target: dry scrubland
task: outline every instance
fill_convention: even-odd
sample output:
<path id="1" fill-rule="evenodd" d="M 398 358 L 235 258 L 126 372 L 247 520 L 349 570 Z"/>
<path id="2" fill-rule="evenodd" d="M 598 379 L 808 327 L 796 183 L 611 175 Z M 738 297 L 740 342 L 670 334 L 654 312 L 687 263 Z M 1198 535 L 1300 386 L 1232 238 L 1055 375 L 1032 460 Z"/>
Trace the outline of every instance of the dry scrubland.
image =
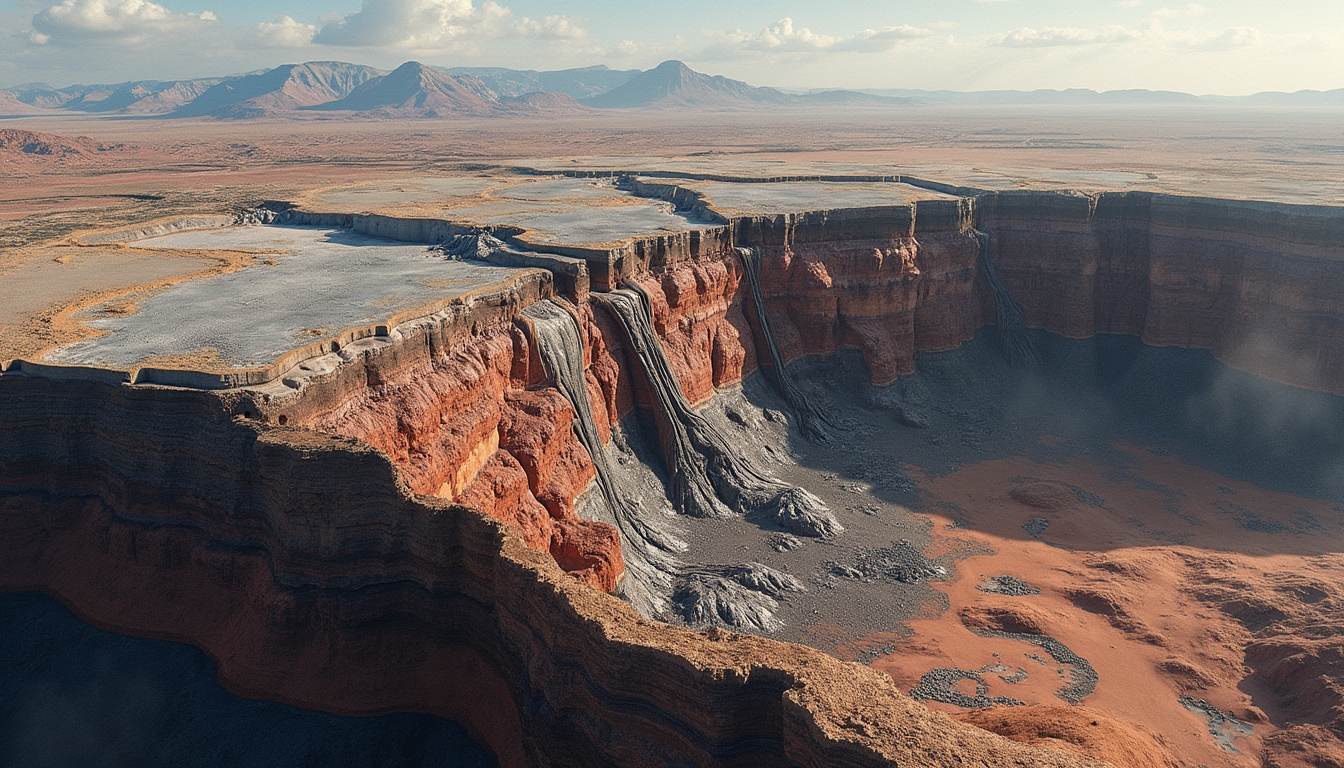
<path id="1" fill-rule="evenodd" d="M 1343 521 L 1338 502 L 1255 486 L 1126 441 L 1071 454 L 1070 436 L 1041 431 L 1030 456 L 960 454 L 960 462 L 941 471 L 907 465 L 920 491 L 916 520 L 929 528 L 930 555 L 948 554 L 956 572 L 918 614 L 875 631 L 820 622 L 789 637 L 886 672 L 907 692 L 933 667 L 979 671 L 984 691 L 964 679 L 955 687 L 964 694 L 1015 697 L 1031 706 L 965 711 L 945 703 L 927 705 L 1009 738 L 1127 766 L 1198 765 L 1334 766 L 1344 764 L 1344 676 L 1337 636 L 1344 595 Z M 1145 189 L 1208 197 L 1344 205 L 1344 133 L 1338 111 L 1223 109 L 1053 109 L 913 107 L 833 117 L 784 112 L 639 116 L 614 113 L 547 120 L 223 122 L 28 118 L 5 121 L 0 151 L 0 360 L 26 356 L 89 335 L 78 312 L 121 296 L 128 302 L 181 280 L 250 267 L 258 256 L 185 250 L 147 254 L 116 245 L 84 246 L 73 241 L 78 234 L 184 216 L 240 213 L 266 200 L 300 200 L 308 190 L 363 181 L 501 168 L 549 157 L 549 167 L 628 167 L 622 158 L 660 158 L 747 175 L 824 163 L 876 165 L 954 184 L 1005 189 Z M 1090 662 L 1101 679 L 1095 694 L 1078 707 L 1059 701 L 1060 678 L 1035 672 L 1052 666 L 1021 635 L 1054 637 Z M 1210 714 L 1180 703 L 1181 694 L 1235 717 L 1219 729 L 1240 752 L 1221 750 L 1206 729 Z M 824 455 L 808 456 L 794 482 L 835 483 Z M 867 710 L 855 730 L 882 733 L 882 711 Z M 910 742 L 925 749 L 944 732 L 941 719 Z M 986 590 L 987 579 L 1007 575 L 1024 583 L 1015 588 Z M 964 755 L 997 754 L 969 740 Z M 1031 754 L 1002 753 L 1030 765 Z M 907 440 L 892 450 L 923 450 Z"/>

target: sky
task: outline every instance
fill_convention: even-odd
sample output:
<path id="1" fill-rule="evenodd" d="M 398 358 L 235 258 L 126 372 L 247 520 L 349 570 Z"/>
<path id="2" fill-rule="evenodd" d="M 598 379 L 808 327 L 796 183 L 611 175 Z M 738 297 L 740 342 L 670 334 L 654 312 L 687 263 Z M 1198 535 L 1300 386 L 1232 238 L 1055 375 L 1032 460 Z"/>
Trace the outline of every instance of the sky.
<path id="1" fill-rule="evenodd" d="M 0 0 L 0 86 L 40 80 L 55 85 L 216 76 L 312 60 L 350 61 L 389 69 L 409 60 L 448 66 L 495 66 L 543 70 L 603 64 L 616 69 L 648 69 L 667 59 L 681 59 L 697 70 L 780 88 L 888 88 L 969 90 L 1066 88 L 1175 90 L 1200 94 L 1242 95 L 1259 91 L 1344 88 L 1344 0 L 1205 0 L 1197 4 L 1148 0 L 798 0 L 681 0 L 656 3 L 625 0 L 47 0 Z"/>

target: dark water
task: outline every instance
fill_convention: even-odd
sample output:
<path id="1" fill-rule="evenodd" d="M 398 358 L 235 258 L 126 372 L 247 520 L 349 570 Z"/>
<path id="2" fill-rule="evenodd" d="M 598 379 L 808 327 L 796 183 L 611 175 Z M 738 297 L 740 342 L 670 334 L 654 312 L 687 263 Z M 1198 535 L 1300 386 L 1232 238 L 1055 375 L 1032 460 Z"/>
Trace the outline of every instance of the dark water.
<path id="1" fill-rule="evenodd" d="M 181 766 L 357 766 L 364 768 L 484 768 L 497 765 L 495 759 L 457 723 L 426 714 L 395 714 L 368 718 L 336 716 L 276 703 L 244 699 L 226 692 L 217 681 L 215 665 L 198 649 L 184 644 L 116 635 L 86 625 L 55 599 L 34 593 L 0 595 L 0 766 L 19 768 L 75 767 L 79 768 Z"/>

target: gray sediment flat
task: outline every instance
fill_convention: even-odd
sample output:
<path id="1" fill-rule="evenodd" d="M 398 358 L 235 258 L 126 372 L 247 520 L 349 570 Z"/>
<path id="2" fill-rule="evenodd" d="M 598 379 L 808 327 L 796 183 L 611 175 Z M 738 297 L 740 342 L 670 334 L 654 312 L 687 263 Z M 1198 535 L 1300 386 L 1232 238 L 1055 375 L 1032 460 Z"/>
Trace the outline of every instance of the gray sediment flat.
<path id="1" fill-rule="evenodd" d="M 616 188 L 610 181 L 576 178 L 561 178 L 514 185 L 490 191 L 483 201 L 445 210 L 444 217 L 457 222 L 483 225 L 494 224 L 512 225 L 530 230 L 526 240 L 538 243 L 562 245 L 584 245 L 616 242 L 663 232 L 678 232 L 701 228 L 708 225 L 676 212 L 670 203 L 640 197 Z"/>
<path id="2" fill-rule="evenodd" d="M 419 177 L 402 180 L 387 180 L 320 191 L 314 194 L 311 199 L 312 205 L 315 209 L 332 212 L 367 212 L 397 205 L 432 202 L 443 199 L 477 194 L 499 184 L 499 179 L 488 177 Z"/>
<path id="3" fill-rule="evenodd" d="M 1104 168 L 1052 167 L 1044 165 L 1015 165 L 946 163 L 909 165 L 783 160 L 766 160 L 717 155 L 710 157 L 658 157 L 624 156 L 570 158 L 541 158 L 517 161 L 517 167 L 546 172 L 584 170 L 602 172 L 665 173 L 758 179 L 797 177 L 891 176 L 987 191 L 1071 189 L 1090 192 L 1139 191 L 1229 199 L 1297 204 L 1344 205 L 1344 182 L 1334 177 L 1319 178 L 1297 177 L 1292 174 L 1249 177 L 1244 173 L 1161 163 L 1139 170 L 1117 170 Z"/>
<path id="4" fill-rule="evenodd" d="M 940 199 L 956 199 L 952 196 L 897 182 L 837 182 L 805 181 L 762 183 L 743 183 L 681 179 L 660 179 L 648 178 L 649 182 L 670 183 L 704 194 L 709 207 L 726 215 L 777 214 L 819 210 L 851 209 L 909 205 L 919 200 Z"/>
<path id="5" fill-rule="evenodd" d="M 276 226 L 246 226 L 175 233 L 138 242 L 135 247 L 266 252 L 262 262 L 235 272 L 184 282 L 140 300 L 137 312 L 128 316 L 100 317 L 95 306 L 88 324 L 106 334 L 51 351 L 45 358 L 46 362 L 132 368 L 151 358 L 200 354 L 217 355 L 217 366 L 237 368 L 261 366 L 302 345 L 335 337 L 348 328 L 385 321 L 391 316 L 507 280 L 520 270 L 471 262 L 448 261 L 424 245 L 400 243 L 327 228 Z"/>
<path id="6" fill-rule="evenodd" d="M 324 212 L 378 212 L 393 216 L 432 216 L 468 226 L 506 225 L 530 230 L 526 239 L 535 243 L 578 246 L 618 242 L 657 233 L 685 231 L 707 225 L 678 213 L 668 202 L 644 198 L 616 188 L 612 179 L 570 178 L 539 178 L 523 176 L 444 178 L 430 177 L 383 181 L 317 192 L 304 204 L 307 209 Z"/>

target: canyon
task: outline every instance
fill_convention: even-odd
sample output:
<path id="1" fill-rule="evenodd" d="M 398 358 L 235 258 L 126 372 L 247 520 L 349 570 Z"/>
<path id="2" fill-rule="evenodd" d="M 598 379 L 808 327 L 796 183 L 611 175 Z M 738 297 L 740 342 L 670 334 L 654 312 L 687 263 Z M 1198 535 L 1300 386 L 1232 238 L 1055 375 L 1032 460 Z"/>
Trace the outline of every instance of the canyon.
<path id="1" fill-rule="evenodd" d="M 1344 590 L 1336 548 L 1343 498 L 1344 216 L 1336 206 L 1211 199 L 1147 191 L 983 190 L 912 176 L 876 180 L 851 174 L 721 178 L 647 161 L 627 167 L 491 170 L 490 191 L 340 207 L 319 190 L 265 203 L 239 217 L 257 227 L 326 227 L 396 242 L 444 246 L 433 258 L 481 260 L 510 274 L 416 310 L 388 304 L 367 323 L 331 329 L 256 367 L 151 359 L 104 367 L 63 363 L 47 354 L 70 341 L 99 339 L 77 315 L 112 300 L 104 295 L 71 309 L 72 335 L 22 351 L 0 367 L 1 587 L 48 592 L 93 625 L 138 636 L 183 640 L 206 651 L 231 692 L 346 715 L 423 712 L 460 722 L 505 765 L 1031 765 L 1334 764 L 1344 752 L 1339 642 L 1330 620 Z M 1227 440 L 1202 459 L 1158 453 L 1136 461 L 1143 477 L 1208 472 L 1241 500 L 1265 494 L 1238 529 L 1273 539 L 1212 539 L 1202 518 L 1178 542 L 1169 521 L 1144 518 L 1148 539 L 1104 517 L 1085 490 L 1108 483 L 1107 500 L 1154 489 L 1068 461 L 1110 460 L 1119 432 L 1085 451 L 974 453 L 1003 435 L 1033 371 L 1061 372 L 1077 356 L 1100 392 L 1123 380 L 1133 389 L 1108 404 L 1183 416 L 1174 393 L 1203 381 L 1227 428 L 1276 453 L 1267 459 Z M 677 500 L 665 438 L 677 393 L 727 451 L 783 487 L 815 493 L 837 525 L 795 530 L 708 474 L 700 520 Z M 656 551 L 712 572 L 728 595 L 775 578 L 767 605 L 775 623 L 736 624 L 733 611 L 683 613 L 685 571 L 662 586 L 665 611 L 622 592 Z M 1005 688 L 969 664 L 1026 636 L 1073 676 L 1095 667 L 1099 691 L 1061 705 L 1052 686 Z M 590 217 L 647 205 L 680 223 L 595 241 L 480 202 L 519 199 L 544 182 L 569 195 L 543 212 Z M 932 667 L 988 678 L 995 696 L 1029 698 L 1028 705 L 970 709 L 909 698 Z M 1160 618 L 1145 589 L 1196 602 L 1221 651 L 1194 658 L 1200 639 L 1153 628 Z M 1181 695 L 1256 728 L 1253 736 L 1227 735 L 1232 753 L 1206 735 L 1161 731 L 1161 720 L 1192 717 Z M 963 570 L 978 556 L 1045 593 L 1040 600 L 983 591 Z M 1033 445 L 1070 445 L 1072 380 L 1051 396 Z M 538 323 L 571 321 L 580 346 L 563 387 Z M 1172 688 L 1148 717 L 1105 686 L 1131 664 L 1141 685 Z M 632 554 L 632 528 L 603 510 L 620 506 L 673 532 Z M 800 610 L 828 611 L 852 593 L 877 607 L 846 622 L 801 622 Z M 617 293 L 643 298 L 650 335 L 642 343 L 609 304 Z M 730 192 L 714 184 L 756 189 L 754 210 L 715 203 Z M 837 448 L 805 428 L 810 413 L 832 418 Z M 971 452 L 936 472 L 944 433 Z M 152 249 L 143 220 L 127 227 L 126 252 Z M 827 202 L 850 184 L 875 204 Z M 62 247 L 111 248 L 85 232 Z M 1015 344 L 1032 350 L 1036 362 L 1006 360 Z M 807 202 L 770 202 L 785 184 Z M 1022 329 L 1003 323 L 1007 303 L 1020 309 Z M 654 368 L 639 362 L 650 344 L 661 352 Z M 162 286 L 136 298 L 148 313 Z M 1187 500 L 1203 492 L 1166 478 Z M 603 201 L 565 208 L 576 194 Z M 199 243 L 178 256 L 208 257 Z"/>

